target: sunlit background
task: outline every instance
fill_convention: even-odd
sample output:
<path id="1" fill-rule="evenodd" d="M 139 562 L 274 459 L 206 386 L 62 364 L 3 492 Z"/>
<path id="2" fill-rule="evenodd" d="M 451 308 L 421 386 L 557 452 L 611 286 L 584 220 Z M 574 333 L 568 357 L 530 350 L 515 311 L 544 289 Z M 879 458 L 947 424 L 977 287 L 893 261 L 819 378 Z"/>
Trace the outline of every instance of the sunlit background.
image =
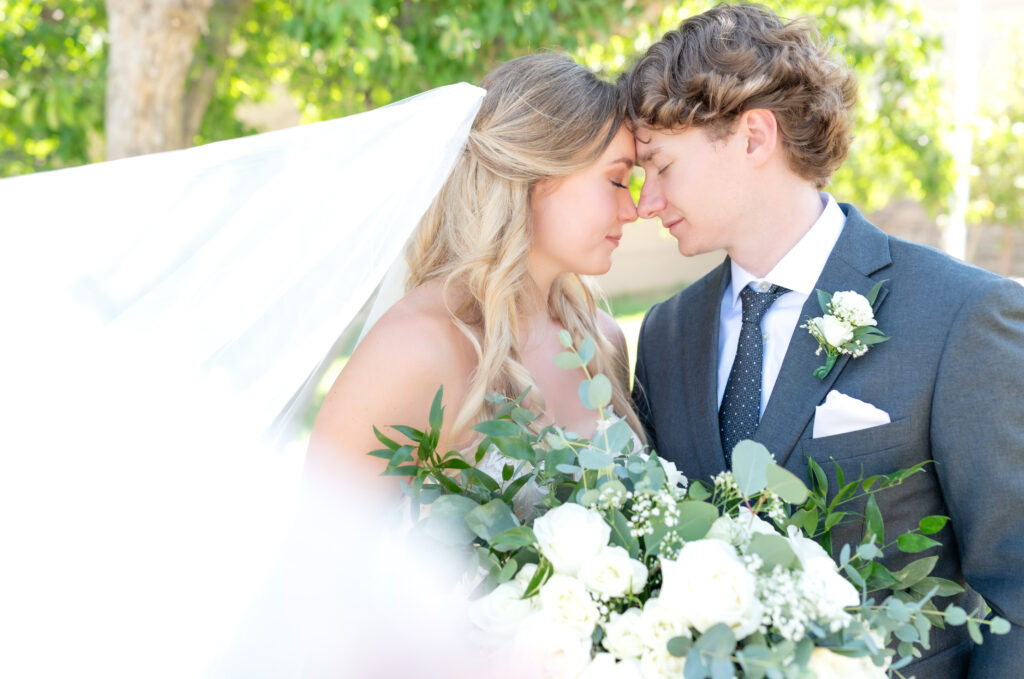
<path id="1" fill-rule="evenodd" d="M 665 30 L 715 3 L 702 0 L 667 2 L 648 0 L 532 0 L 515 4 L 478 0 L 150 0 L 0 0 L 0 178 L 184 147 L 362 112 L 440 85 L 464 80 L 473 82 L 502 60 L 537 50 L 559 49 L 611 79 L 622 71 Z M 790 0 L 765 3 L 787 18 L 809 13 L 861 80 L 852 155 L 828 188 L 840 200 L 854 203 L 888 232 L 933 246 L 1004 275 L 1024 277 L 1024 29 L 1024 3 L 1014 0 Z M 613 269 L 601 282 L 631 342 L 645 308 L 706 272 L 721 260 L 720 253 L 684 260 L 655 221 L 628 228 Z M 343 339 L 321 385 L 304 396 L 312 412 L 352 343 Z"/>

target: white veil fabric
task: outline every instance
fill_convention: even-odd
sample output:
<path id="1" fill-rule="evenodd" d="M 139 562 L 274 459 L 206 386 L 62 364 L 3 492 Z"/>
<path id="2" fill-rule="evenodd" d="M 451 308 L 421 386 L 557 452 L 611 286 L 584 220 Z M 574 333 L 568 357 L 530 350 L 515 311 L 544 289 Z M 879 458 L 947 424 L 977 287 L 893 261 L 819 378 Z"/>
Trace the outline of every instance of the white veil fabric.
<path id="1" fill-rule="evenodd" d="M 3 676 L 203 677 L 224 649 L 266 576 L 293 508 L 302 459 L 267 445 L 264 436 L 386 274 L 460 153 L 484 91 L 461 83 L 437 89 L 370 113 L 189 149 L 0 181 L 0 295 L 6 324 L 0 336 L 0 537 L 6 554 L 0 569 L 0 633 L 6 641 L 0 671 Z"/>

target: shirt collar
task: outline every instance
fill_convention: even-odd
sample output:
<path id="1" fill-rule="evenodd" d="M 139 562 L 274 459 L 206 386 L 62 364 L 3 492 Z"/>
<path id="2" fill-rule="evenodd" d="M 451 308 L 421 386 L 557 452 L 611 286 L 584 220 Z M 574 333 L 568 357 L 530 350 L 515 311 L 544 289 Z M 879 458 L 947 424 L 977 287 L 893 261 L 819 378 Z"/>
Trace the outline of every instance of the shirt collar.
<path id="1" fill-rule="evenodd" d="M 738 307 L 740 291 L 752 282 L 765 282 L 783 287 L 806 296 L 810 295 L 842 230 L 846 218 L 838 204 L 829 193 L 819 193 L 824 206 L 822 214 L 805 234 L 763 279 L 759 279 L 731 260 L 731 282 L 726 294 L 733 305 Z"/>

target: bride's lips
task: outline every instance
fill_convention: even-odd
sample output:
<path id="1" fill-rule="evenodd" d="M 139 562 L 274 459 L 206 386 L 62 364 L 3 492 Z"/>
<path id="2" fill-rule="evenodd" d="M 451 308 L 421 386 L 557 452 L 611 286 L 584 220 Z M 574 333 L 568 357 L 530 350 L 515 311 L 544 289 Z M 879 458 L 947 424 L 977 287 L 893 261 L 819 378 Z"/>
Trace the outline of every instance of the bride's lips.
<path id="1" fill-rule="evenodd" d="M 621 239 L 621 235 L 617 235 L 619 236 L 607 236 L 606 239 L 607 240 L 611 242 L 615 245 L 619 245 Z"/>

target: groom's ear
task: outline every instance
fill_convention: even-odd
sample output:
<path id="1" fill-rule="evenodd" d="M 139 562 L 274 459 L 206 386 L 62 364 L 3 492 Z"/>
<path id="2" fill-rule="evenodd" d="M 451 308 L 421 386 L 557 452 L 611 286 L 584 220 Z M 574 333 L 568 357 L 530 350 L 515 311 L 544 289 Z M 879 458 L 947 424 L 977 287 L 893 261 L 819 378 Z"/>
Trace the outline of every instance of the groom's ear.
<path id="1" fill-rule="evenodd" d="M 756 167 L 763 164 L 774 154 L 778 141 L 778 128 L 776 119 L 772 111 L 765 109 L 750 109 L 741 114 L 737 131 L 742 134 L 746 142 L 746 154 Z"/>

